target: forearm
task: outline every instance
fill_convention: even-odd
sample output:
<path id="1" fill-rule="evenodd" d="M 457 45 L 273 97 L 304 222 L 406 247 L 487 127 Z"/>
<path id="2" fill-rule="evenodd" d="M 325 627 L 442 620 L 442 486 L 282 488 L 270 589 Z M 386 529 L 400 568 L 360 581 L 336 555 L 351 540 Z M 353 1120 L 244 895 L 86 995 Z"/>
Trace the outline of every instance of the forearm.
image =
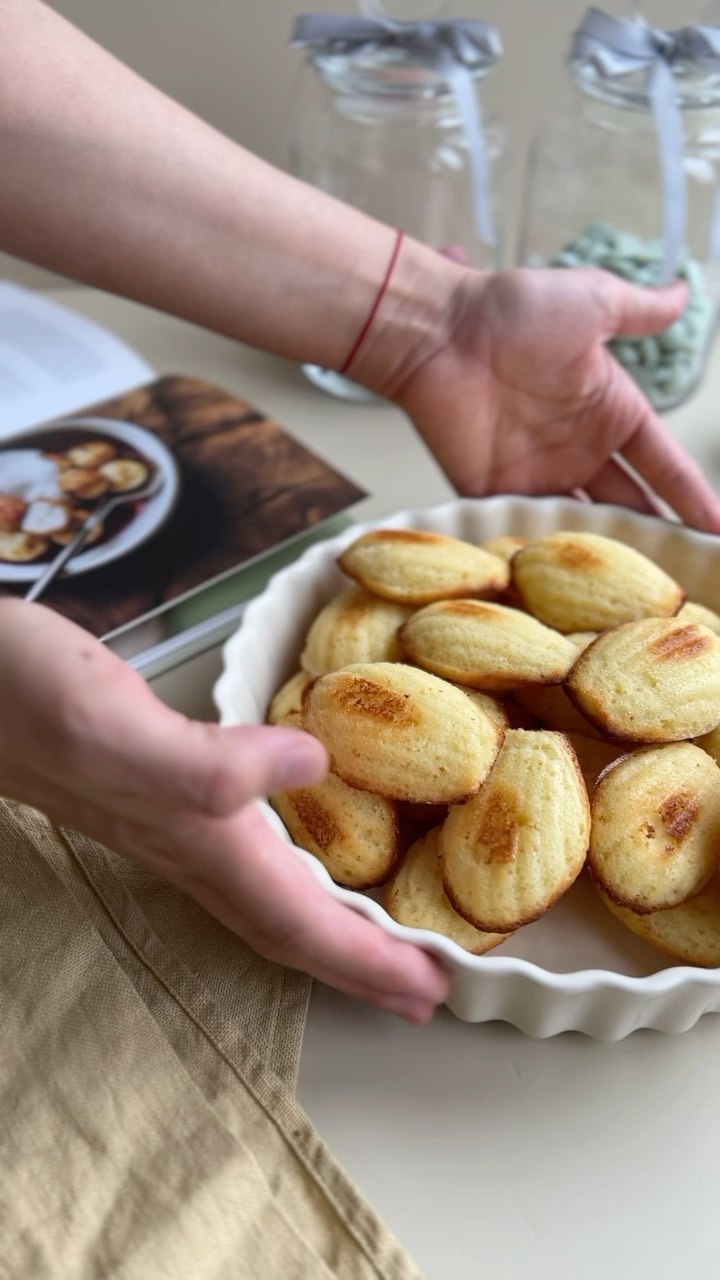
<path id="1" fill-rule="evenodd" d="M 3 0 L 0 26 L 0 248 L 78 280 L 179 315 L 243 341 L 291 357 L 339 367 L 349 352 L 382 280 L 393 248 L 395 231 L 260 161 L 143 80 L 37 0 Z M 424 246 L 406 240 L 361 369 L 366 381 L 389 384 L 402 377 L 403 365 L 439 323 L 461 272 Z M 395 353 L 388 368 L 387 346 Z"/>

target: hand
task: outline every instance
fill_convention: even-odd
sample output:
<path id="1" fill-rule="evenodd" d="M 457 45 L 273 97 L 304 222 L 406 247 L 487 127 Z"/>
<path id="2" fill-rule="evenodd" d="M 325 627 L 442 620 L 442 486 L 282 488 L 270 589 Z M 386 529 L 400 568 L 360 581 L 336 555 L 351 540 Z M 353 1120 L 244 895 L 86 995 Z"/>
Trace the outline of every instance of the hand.
<path id="1" fill-rule="evenodd" d="M 227 728 L 188 720 L 159 701 L 139 674 L 85 632 L 42 606 L 8 599 L 0 603 L 0 779 L 3 793 L 43 810 L 56 824 L 79 830 L 174 882 L 266 958 L 304 971 L 353 996 L 358 996 L 418 1023 L 428 1021 L 449 990 L 449 979 L 437 962 L 420 948 L 394 940 L 355 912 L 331 899 L 305 864 L 266 822 L 255 800 L 274 791 L 320 780 L 328 765 L 321 743 L 299 730 L 269 726 Z"/>
<path id="2" fill-rule="evenodd" d="M 468 270 L 455 286 L 448 309 L 448 333 L 420 351 L 408 377 L 394 391 L 394 398 L 410 416 L 457 490 L 470 496 L 497 492 L 554 493 L 583 490 L 590 498 L 652 511 L 657 509 L 653 496 L 663 499 L 687 524 L 720 532 L 720 501 L 689 456 L 672 438 L 641 391 L 606 348 L 606 341 L 615 335 L 636 336 L 663 330 L 679 316 L 687 301 L 686 287 L 680 283 L 654 290 L 632 286 L 606 271 L 583 269 L 516 269 L 489 276 Z M 624 469 L 619 458 L 629 464 L 650 490 Z"/>

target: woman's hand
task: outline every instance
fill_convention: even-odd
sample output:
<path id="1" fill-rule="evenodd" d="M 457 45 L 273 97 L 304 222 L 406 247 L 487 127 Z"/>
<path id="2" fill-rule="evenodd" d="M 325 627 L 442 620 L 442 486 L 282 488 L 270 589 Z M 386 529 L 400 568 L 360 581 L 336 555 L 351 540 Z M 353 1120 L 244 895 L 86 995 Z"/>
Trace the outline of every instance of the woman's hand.
<path id="1" fill-rule="evenodd" d="M 453 286 L 445 311 L 444 330 L 419 342 L 414 362 L 390 394 L 412 419 L 459 493 L 474 495 L 498 492 L 555 493 L 583 490 L 590 498 L 654 511 L 653 495 L 668 503 L 687 524 L 720 532 L 720 501 L 687 453 L 674 441 L 637 386 L 604 345 L 614 335 L 636 336 L 660 331 L 675 321 L 688 300 L 684 284 L 654 290 L 633 286 L 599 269 L 518 269 L 487 275 L 467 270 L 460 279 L 455 265 L 447 267 Z M 618 459 L 624 459 L 645 484 L 629 474 Z"/>
<path id="2" fill-rule="evenodd" d="M 0 792 L 41 809 L 56 823 L 83 832 L 172 881 L 267 958 L 304 971 L 353 996 L 358 996 L 416 1022 L 426 1022 L 447 993 L 450 982 L 438 963 L 419 948 L 392 939 L 375 925 L 331 898 L 302 861 L 265 821 L 256 799 L 279 790 L 320 780 L 328 765 L 323 747 L 303 731 L 276 727 L 226 728 L 188 720 L 160 702 L 139 675 L 87 633 L 41 605 L 8 600 L 0 602 Z"/>

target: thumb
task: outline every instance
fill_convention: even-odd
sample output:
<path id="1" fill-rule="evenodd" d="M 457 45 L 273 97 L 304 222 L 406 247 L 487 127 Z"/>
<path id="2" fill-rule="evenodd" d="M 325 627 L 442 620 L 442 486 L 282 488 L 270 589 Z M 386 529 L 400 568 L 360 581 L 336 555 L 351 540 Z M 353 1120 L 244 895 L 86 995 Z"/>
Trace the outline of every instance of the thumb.
<path id="1" fill-rule="evenodd" d="M 143 739 L 146 785 L 167 803 L 189 807 L 207 816 L 224 817 L 234 813 L 250 801 L 280 791 L 320 781 L 327 774 L 328 758 L 325 749 L 317 739 L 302 730 L 283 726 L 242 726 L 224 727 L 204 722 L 188 720 L 175 714 L 172 723 L 164 721 L 162 736 L 145 734 Z"/>
<path id="2" fill-rule="evenodd" d="M 626 337 L 641 336 L 659 332 L 670 326 L 681 314 L 687 305 L 690 291 L 684 281 L 677 280 L 667 285 L 652 287 L 634 285 L 608 272 L 600 271 L 598 275 L 598 284 L 608 316 L 608 337 Z"/>

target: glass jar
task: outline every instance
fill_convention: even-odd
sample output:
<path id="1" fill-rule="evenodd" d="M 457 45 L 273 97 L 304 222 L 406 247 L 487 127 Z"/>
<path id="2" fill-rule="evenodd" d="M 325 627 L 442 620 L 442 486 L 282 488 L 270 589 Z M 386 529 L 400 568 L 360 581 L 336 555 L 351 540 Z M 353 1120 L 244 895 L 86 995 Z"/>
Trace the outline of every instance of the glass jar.
<path id="1" fill-rule="evenodd" d="M 572 85 L 566 106 L 539 131 L 530 154 L 517 260 L 525 265 L 562 267 L 594 264 L 636 283 L 651 285 L 663 282 L 667 227 L 659 137 L 649 95 L 647 70 L 637 70 L 621 75 L 606 75 L 589 59 L 571 56 L 569 63 Z M 720 173 L 720 75 L 680 59 L 670 61 L 673 91 L 682 123 L 682 154 L 679 161 L 684 179 L 685 236 L 675 273 L 687 281 L 691 295 L 685 312 L 669 329 L 655 336 L 612 340 L 610 348 L 659 411 L 671 409 L 689 397 L 701 381 L 716 330 L 720 282 L 717 254 L 718 184 Z"/>
<path id="2" fill-rule="evenodd" d="M 456 258 L 486 268 L 498 265 L 503 249 L 498 237 L 493 244 L 482 239 L 477 227 L 477 208 L 473 198 L 473 158 L 467 128 L 454 91 L 421 44 L 416 46 L 389 30 L 386 38 L 349 47 L 338 44 L 309 51 L 300 72 L 293 101 L 290 132 L 290 169 L 297 176 L 415 238 Z M 489 179 L 487 192 L 495 228 L 503 226 L 505 130 L 497 117 L 484 114 L 482 132 Z M 351 398 L 364 398 L 370 394 L 340 375 L 307 365 L 306 374 L 323 388 Z M 497 56 L 486 56 L 469 69 L 475 94 Z"/>

